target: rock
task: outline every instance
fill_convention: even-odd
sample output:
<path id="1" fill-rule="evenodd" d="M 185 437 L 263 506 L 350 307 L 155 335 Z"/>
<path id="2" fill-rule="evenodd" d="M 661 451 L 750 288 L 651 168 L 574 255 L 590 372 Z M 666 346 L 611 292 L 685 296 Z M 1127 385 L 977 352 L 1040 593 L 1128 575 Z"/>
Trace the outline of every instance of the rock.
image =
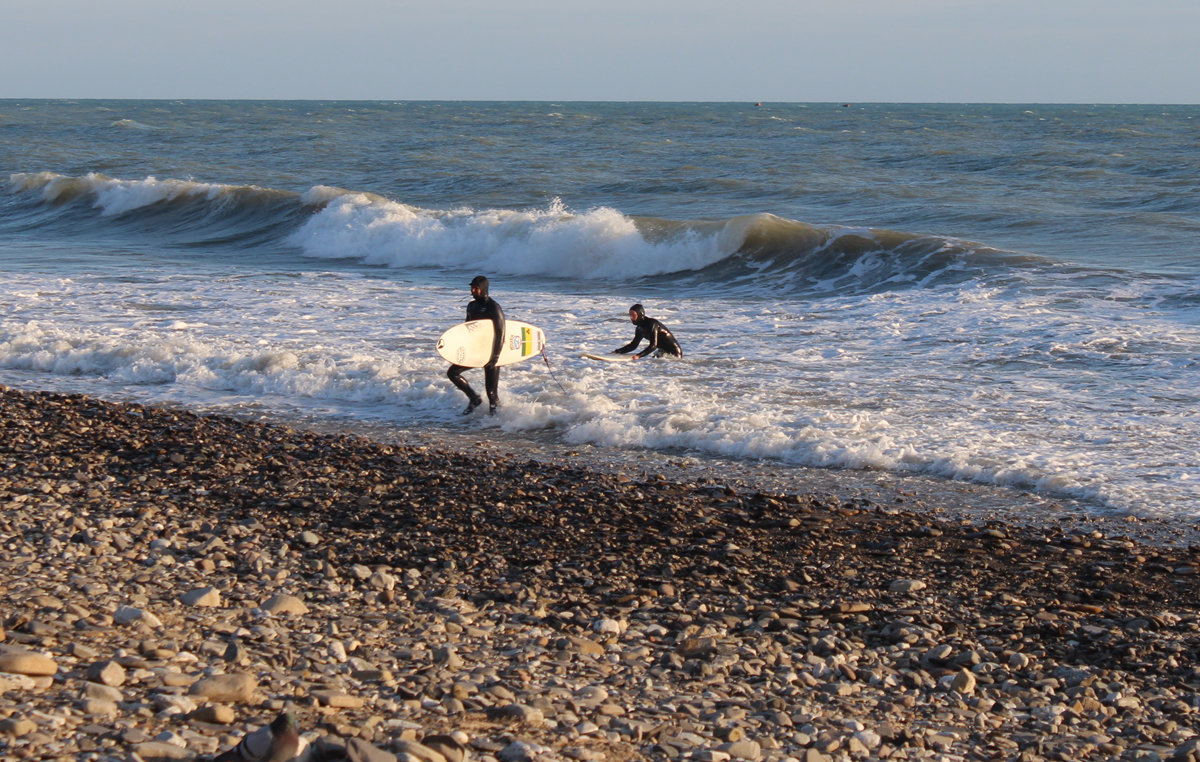
<path id="1" fill-rule="evenodd" d="M 138 608 L 126 605 L 119 608 L 113 615 L 113 623 L 120 625 L 126 625 L 136 623 L 144 624 L 150 627 L 161 627 L 162 623 L 160 619 L 151 612 Z"/>
<path id="2" fill-rule="evenodd" d="M 512 720 L 529 725 L 537 725 L 544 722 L 544 715 L 542 711 L 527 705 L 519 703 L 511 703 L 495 708 L 489 711 L 489 716 L 495 719 L 506 720 Z"/>
<path id="3" fill-rule="evenodd" d="M 867 729 L 863 729 L 855 732 L 853 737 L 857 739 L 866 749 L 871 750 L 878 749 L 882 743 L 882 739 L 879 733 Z"/>
<path id="4" fill-rule="evenodd" d="M 589 656 L 598 657 L 603 656 L 606 652 L 603 646 L 595 641 L 585 637 L 579 636 L 570 636 L 568 639 L 571 645 L 580 653 Z"/>
<path id="5" fill-rule="evenodd" d="M 258 685 L 257 679 L 252 675 L 245 673 L 233 673 L 222 675 L 218 675 L 202 679 L 192 684 L 188 691 L 188 695 L 200 697 L 212 702 L 240 704 L 253 703 Z"/>
<path id="6" fill-rule="evenodd" d="M 397 762 L 397 756 L 385 751 L 359 738 L 351 738 L 346 743 L 344 748 L 345 758 L 350 762 Z M 316 759 L 339 759 L 336 755 L 330 754 L 323 757 L 317 755 Z"/>
<path id="7" fill-rule="evenodd" d="M 121 686 L 126 680 L 126 670 L 117 662 L 110 660 L 93 664 L 88 668 L 87 677 L 89 681 L 112 687 Z"/>
<path id="8" fill-rule="evenodd" d="M 170 762 L 176 760 L 195 760 L 196 754 L 173 744 L 156 741 L 147 741 L 133 746 L 131 750 L 146 762 Z"/>
<path id="9" fill-rule="evenodd" d="M 889 592 L 906 594 L 923 590 L 927 587 L 925 582 L 919 580 L 905 579 L 898 579 L 889 584 Z"/>
<path id="10" fill-rule="evenodd" d="M 738 741 L 722 744 L 717 748 L 734 758 L 751 762 L 758 762 L 762 757 L 762 748 L 756 741 L 743 739 Z"/>
<path id="11" fill-rule="evenodd" d="M 537 751 L 535 747 L 530 744 L 523 741 L 514 741 L 501 749 L 497 756 L 501 762 L 531 762 L 537 758 Z"/>
<path id="12" fill-rule="evenodd" d="M 422 745 L 438 753 L 448 762 L 465 762 L 467 755 L 467 750 L 463 742 L 451 735 L 437 734 L 422 738 Z"/>
<path id="13" fill-rule="evenodd" d="M 0 693 L 4 693 L 10 691 L 32 691 L 36 689 L 38 685 L 34 679 L 26 675 L 21 674 L 0 672 Z"/>
<path id="14" fill-rule="evenodd" d="M 396 585 L 396 579 L 391 575 L 381 571 L 377 571 L 372 574 L 367 581 L 369 586 L 373 589 L 391 591 L 395 589 Z"/>
<path id="15" fill-rule="evenodd" d="M 120 712 L 117 702 L 101 699 L 86 699 L 81 703 L 81 708 L 84 714 L 90 716 L 114 716 Z"/>
<path id="16" fill-rule="evenodd" d="M 58 669 L 56 661 L 51 657 L 41 654 L 10 646 L 0 646 L 0 672 L 31 676 L 52 676 L 56 674 Z"/>
<path id="17" fill-rule="evenodd" d="M 213 587 L 204 587 L 191 590 L 183 594 L 180 598 L 181 602 L 188 606 L 199 607 L 221 607 L 221 596 L 220 591 Z"/>
<path id="18" fill-rule="evenodd" d="M 213 724 L 224 725 L 230 725 L 236 721 L 236 714 L 233 709 L 223 704 L 205 704 L 197 708 L 190 716 L 197 721 Z"/>
<path id="19" fill-rule="evenodd" d="M 420 762 L 447 762 L 446 758 L 441 754 L 433 749 L 415 741 L 400 741 L 393 744 L 393 747 L 398 754 L 407 754 L 414 758 Z"/>
<path id="20" fill-rule="evenodd" d="M 950 683 L 950 688 L 955 691 L 967 695 L 974 693 L 976 686 L 976 676 L 970 671 L 964 669 L 955 674 Z"/>
<path id="21" fill-rule="evenodd" d="M 82 695 L 84 699 L 93 699 L 113 702 L 115 703 L 123 700 L 123 693 L 118 688 L 94 682 L 86 682 L 84 685 Z"/>
<path id="22" fill-rule="evenodd" d="M 29 735 L 36 731 L 38 727 L 36 723 L 28 719 L 19 717 L 9 717 L 0 720 L 0 735 L 18 738 Z"/>
<path id="23" fill-rule="evenodd" d="M 287 614 L 294 615 L 304 615 L 309 613 L 309 608 L 300 598 L 286 594 L 279 594 L 270 598 L 259 607 L 271 615 Z"/>
<path id="24" fill-rule="evenodd" d="M 331 690 L 315 690 L 311 695 L 318 700 L 321 705 L 334 708 L 350 708 L 354 709 L 361 708 L 365 703 L 362 698 Z"/>

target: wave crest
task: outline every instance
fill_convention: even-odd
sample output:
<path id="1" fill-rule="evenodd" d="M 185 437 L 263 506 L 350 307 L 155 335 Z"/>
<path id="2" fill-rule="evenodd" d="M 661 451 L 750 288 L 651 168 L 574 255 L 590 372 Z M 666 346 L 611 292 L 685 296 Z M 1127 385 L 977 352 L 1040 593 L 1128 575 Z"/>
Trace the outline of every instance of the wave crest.
<path id="1" fill-rule="evenodd" d="M 462 208 L 451 210 L 427 210 L 368 194 L 352 192 L 332 193 L 336 189 L 316 188 L 305 195 L 306 202 L 324 201 L 324 206 L 288 239 L 311 257 L 352 258 L 370 263 L 398 267 L 434 266 L 483 269 L 510 274 L 574 278 L 634 278 L 701 269 L 732 255 L 741 243 L 735 237 L 684 226 L 671 228 L 646 225 L 614 209 L 601 207 L 578 213 L 570 211 L 558 198 L 542 209 L 524 210 Z"/>
<path id="2" fill-rule="evenodd" d="M 39 193 L 44 203 L 73 215 L 86 204 L 100 213 L 87 224 L 103 227 L 105 219 L 119 218 L 122 226 L 108 230 L 143 237 L 149 242 L 217 243 L 250 249 L 265 247 L 325 259 L 347 259 L 386 267 L 489 271 L 498 274 L 622 282 L 664 277 L 709 288 L 783 289 L 796 293 L 859 293 L 957 282 L 1026 265 L 1036 260 L 956 239 L 876 228 L 817 226 L 765 213 L 713 220 L 673 220 L 632 216 L 607 206 L 574 212 L 558 199 L 539 209 L 425 209 L 368 192 L 318 185 L 301 194 L 249 185 L 234 185 L 179 179 L 120 180 L 96 173 L 75 177 L 43 172 L 11 175 L 10 186 L 15 193 Z M 80 235 L 79 218 L 75 215 L 58 220 L 62 230 Z M 34 226 L 46 223 L 45 206 L 34 212 Z"/>

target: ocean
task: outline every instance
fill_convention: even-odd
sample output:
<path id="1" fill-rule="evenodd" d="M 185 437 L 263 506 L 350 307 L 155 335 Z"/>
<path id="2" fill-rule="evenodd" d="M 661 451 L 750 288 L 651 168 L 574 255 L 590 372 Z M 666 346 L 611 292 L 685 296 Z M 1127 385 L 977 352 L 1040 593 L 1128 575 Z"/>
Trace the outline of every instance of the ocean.
<path id="1" fill-rule="evenodd" d="M 983 490 L 1024 505 L 1192 522 L 1200 510 L 1200 106 L 1042 105 L 140 101 L 0 100 L 0 380 L 2 384 L 219 412 L 403 441 L 490 442 L 585 463 L 633 463 L 651 473 L 683 462 L 710 470 L 763 469 L 800 490 L 814 473 L 840 480 L 919 479 L 929 489 Z M 461 416 L 466 399 L 448 383 L 434 345 L 441 332 L 463 318 L 471 277 L 484 273 L 508 317 L 540 325 L 548 335 L 547 355 L 502 369 L 500 413 Z M 672 329 L 686 357 L 609 365 L 579 358 L 581 352 L 608 353 L 634 336 L 626 311 L 636 301 Z M 481 390 L 481 371 L 466 375 Z"/>

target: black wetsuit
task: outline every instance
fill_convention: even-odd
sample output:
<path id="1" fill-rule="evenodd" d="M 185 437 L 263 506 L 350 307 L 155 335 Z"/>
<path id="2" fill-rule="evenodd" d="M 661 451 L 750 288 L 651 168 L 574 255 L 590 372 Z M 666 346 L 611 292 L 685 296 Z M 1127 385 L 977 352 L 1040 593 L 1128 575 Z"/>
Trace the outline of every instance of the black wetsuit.
<path id="1" fill-rule="evenodd" d="M 466 321 L 490 319 L 494 326 L 494 338 L 491 358 L 488 364 L 484 366 L 485 386 L 490 405 L 493 409 L 499 404 L 498 387 L 500 371 L 495 363 L 502 349 L 505 331 L 505 316 L 499 304 L 485 294 L 472 300 L 466 307 Z M 448 369 L 447 375 L 451 382 L 465 394 L 471 402 L 471 407 L 477 406 L 482 400 L 461 375 L 468 367 L 455 364 Z"/>
<path id="2" fill-rule="evenodd" d="M 631 353 L 645 338 L 650 345 L 636 356 L 643 357 L 656 352 L 660 355 L 669 355 L 682 358 L 683 354 L 679 344 L 668 329 L 657 319 L 644 316 L 635 323 L 636 329 L 634 340 L 613 352 L 620 354 Z"/>

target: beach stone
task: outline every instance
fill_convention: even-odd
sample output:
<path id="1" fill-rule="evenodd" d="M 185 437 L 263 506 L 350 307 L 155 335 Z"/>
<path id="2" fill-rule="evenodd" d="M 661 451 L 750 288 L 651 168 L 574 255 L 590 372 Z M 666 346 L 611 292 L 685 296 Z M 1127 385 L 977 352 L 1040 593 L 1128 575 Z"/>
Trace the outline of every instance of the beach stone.
<path id="1" fill-rule="evenodd" d="M 213 587 L 204 587 L 191 590 L 183 594 L 180 599 L 184 605 L 196 607 L 221 607 L 221 595 L 219 590 Z"/>
<path id="2" fill-rule="evenodd" d="M 232 708 L 223 704 L 205 704 L 197 708 L 192 714 L 192 718 L 198 721 L 212 724 L 223 725 L 229 725 L 235 722 L 237 717 L 236 714 Z"/>
<path id="3" fill-rule="evenodd" d="M 123 693 L 118 688 L 95 682 L 85 682 L 81 695 L 84 699 L 92 699 L 116 702 L 120 702 L 123 698 Z"/>
<path id="4" fill-rule="evenodd" d="M 497 758 L 502 762 L 531 762 L 537 758 L 538 752 L 537 748 L 531 744 L 524 741 L 517 740 L 509 744 L 499 751 Z"/>
<path id="5" fill-rule="evenodd" d="M 420 744 L 440 754 L 448 762 L 465 762 L 468 752 L 463 742 L 451 735 L 441 734 L 436 734 L 423 738 Z"/>
<path id="6" fill-rule="evenodd" d="M 920 580 L 906 579 L 899 579 L 890 583 L 889 587 L 889 591 L 895 593 L 906 594 L 923 590 L 927 587 L 926 583 Z"/>
<path id="7" fill-rule="evenodd" d="M 397 762 L 398 757 L 377 747 L 370 743 L 359 738 L 351 738 L 346 741 L 344 749 L 345 757 L 350 762 Z M 324 759 L 339 759 L 336 754 L 327 754 Z M 321 752 L 321 747 L 317 746 L 316 750 Z M 323 758 L 317 755 L 317 759 Z"/>
<path id="8" fill-rule="evenodd" d="M 279 614 L 302 615 L 309 613 L 309 608 L 300 598 L 287 594 L 278 594 L 270 598 L 259 607 L 270 614 L 275 615 Z"/>
<path id="9" fill-rule="evenodd" d="M 38 725 L 34 722 L 26 718 L 14 716 L 0 719 L 0 735 L 6 735 L 10 737 L 20 738 L 32 734 L 38 729 Z"/>
<path id="10" fill-rule="evenodd" d="M 89 667 L 87 674 L 87 680 L 99 684 L 112 687 L 120 686 L 126 681 L 126 670 L 118 662 L 110 660 L 93 664 Z"/>
<path id="11" fill-rule="evenodd" d="M 258 685 L 258 681 L 253 675 L 246 673 L 232 673 L 204 678 L 193 683 L 188 690 L 188 695 L 195 696 L 217 703 L 224 703 L 241 704 L 253 702 Z"/>
<path id="12" fill-rule="evenodd" d="M 864 728 L 855 732 L 853 736 L 856 739 L 868 750 L 874 750 L 879 748 L 882 743 L 882 738 L 880 734 L 874 731 Z"/>
<path id="13" fill-rule="evenodd" d="M 38 684 L 32 677 L 21 674 L 0 672 L 0 693 L 11 691 L 31 691 L 37 688 Z"/>
<path id="14" fill-rule="evenodd" d="M 361 708 L 365 703 L 362 698 L 331 690 L 314 690 L 311 695 L 319 701 L 321 705 L 334 708 L 349 708 L 354 709 Z"/>
<path id="15" fill-rule="evenodd" d="M 528 705 L 514 702 L 489 710 L 489 716 L 498 719 L 514 720 L 527 725 L 537 725 L 543 723 L 545 718 L 542 711 Z"/>
<path id="16" fill-rule="evenodd" d="M 4 646 L 0 646 L 0 672 L 10 673 L 29 676 L 52 676 L 56 674 L 58 669 L 56 661 L 52 657 L 22 649 Z"/>
<path id="17" fill-rule="evenodd" d="M 378 590 L 393 591 L 396 586 L 396 578 L 386 572 L 378 571 L 371 574 L 367 581 L 368 585 L 372 588 Z"/>
<path id="18" fill-rule="evenodd" d="M 976 688 L 977 683 L 977 679 L 971 671 L 964 669 L 955 674 L 951 680 L 950 687 L 953 690 L 966 695 L 973 694 Z"/>
<path id="19" fill-rule="evenodd" d="M 717 749 L 723 752 L 734 758 L 751 762 L 757 762 L 763 757 L 761 745 L 755 741 L 746 739 L 720 745 Z"/>
<path id="20" fill-rule="evenodd" d="M 170 762 L 176 760 L 191 760 L 196 758 L 196 754 L 176 745 L 159 741 L 147 741 L 133 745 L 132 751 L 147 762 Z"/>
<path id="21" fill-rule="evenodd" d="M 577 652 L 588 656 L 599 657 L 603 656 L 606 652 L 604 647 L 592 639 L 580 636 L 571 636 L 567 639 Z"/>
<path id="22" fill-rule="evenodd" d="M 141 623 L 151 627 L 162 627 L 162 622 L 157 616 L 150 612 L 140 608 L 124 605 L 117 609 L 113 616 L 113 623 L 120 625 L 126 625 L 134 623 Z"/>
<path id="23" fill-rule="evenodd" d="M 117 702 L 100 699 L 85 699 L 82 703 L 81 708 L 84 714 L 90 716 L 116 716 L 120 711 Z"/>
<path id="24" fill-rule="evenodd" d="M 464 662 L 454 647 L 448 646 L 435 648 L 433 651 L 434 662 L 452 671 L 456 671 L 462 669 Z"/>
<path id="25" fill-rule="evenodd" d="M 165 715 L 188 715 L 194 712 L 197 708 L 196 702 L 187 696 L 182 696 L 171 694 L 159 693 L 152 696 L 152 703 L 159 713 Z"/>
<path id="26" fill-rule="evenodd" d="M 421 762 L 448 762 L 443 755 L 431 748 L 415 741 L 404 741 L 402 740 L 395 743 L 392 747 L 399 754 L 406 754 Z"/>

